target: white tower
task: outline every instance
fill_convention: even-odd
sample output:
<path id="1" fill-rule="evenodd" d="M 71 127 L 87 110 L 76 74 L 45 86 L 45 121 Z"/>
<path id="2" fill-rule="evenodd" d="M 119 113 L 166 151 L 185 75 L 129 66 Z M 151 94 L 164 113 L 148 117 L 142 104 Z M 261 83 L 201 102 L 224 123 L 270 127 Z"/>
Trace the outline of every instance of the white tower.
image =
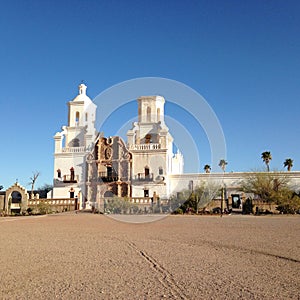
<path id="1" fill-rule="evenodd" d="M 181 174 L 183 171 L 183 156 L 178 152 L 174 157 L 173 150 L 173 139 L 164 121 L 164 109 L 165 99 L 161 96 L 143 96 L 138 99 L 138 122 L 133 123 L 133 128 L 127 132 L 128 144 L 129 149 L 133 156 L 132 171 L 132 197 L 151 197 L 154 193 L 162 198 L 166 198 L 170 195 L 168 175 L 175 174 Z"/>
<path id="2" fill-rule="evenodd" d="M 63 126 L 61 132 L 57 132 L 54 138 L 55 142 L 54 165 L 54 172 L 53 189 L 50 197 L 55 198 L 62 198 L 77 197 L 82 201 L 85 197 L 85 184 L 86 180 L 85 167 L 85 162 L 86 154 L 91 150 L 97 134 L 95 127 L 96 111 L 97 106 L 92 101 L 86 94 L 87 86 L 83 83 L 79 85 L 79 93 L 72 101 L 68 102 L 68 126 Z"/>

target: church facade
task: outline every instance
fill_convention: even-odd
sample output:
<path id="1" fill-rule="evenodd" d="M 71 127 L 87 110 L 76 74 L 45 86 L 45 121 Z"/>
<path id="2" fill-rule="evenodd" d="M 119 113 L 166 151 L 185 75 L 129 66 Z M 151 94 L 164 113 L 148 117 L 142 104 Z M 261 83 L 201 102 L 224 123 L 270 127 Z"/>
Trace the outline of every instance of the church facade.
<path id="1" fill-rule="evenodd" d="M 101 199 L 109 197 L 148 198 L 158 195 L 162 198 L 168 198 L 172 191 L 171 188 L 170 175 L 182 174 L 184 162 L 182 154 L 178 151 L 173 154 L 173 139 L 164 120 L 164 111 L 165 99 L 160 96 L 144 96 L 137 99 L 138 105 L 138 120 L 127 133 L 127 143 L 119 136 L 105 137 L 95 129 L 96 111 L 96 106 L 86 94 L 87 85 L 80 84 L 78 94 L 72 101 L 68 102 L 68 125 L 62 127 L 61 131 L 56 133 L 54 137 L 55 150 L 54 155 L 54 167 L 53 190 L 48 193 L 48 198 L 59 198 L 68 197 L 78 199 L 81 208 L 90 207 L 95 203 L 100 203 Z"/>

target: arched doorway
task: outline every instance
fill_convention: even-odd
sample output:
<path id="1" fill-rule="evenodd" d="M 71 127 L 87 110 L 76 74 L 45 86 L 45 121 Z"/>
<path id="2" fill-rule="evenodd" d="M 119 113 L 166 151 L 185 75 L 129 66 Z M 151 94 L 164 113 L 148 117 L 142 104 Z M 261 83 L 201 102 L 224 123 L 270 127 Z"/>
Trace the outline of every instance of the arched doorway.
<path id="1" fill-rule="evenodd" d="M 106 191 L 104 194 L 105 199 L 107 197 L 114 197 L 115 196 L 112 191 Z"/>
<path id="2" fill-rule="evenodd" d="M 8 214 L 13 213 L 22 213 L 26 211 L 28 207 L 28 198 L 29 198 L 27 190 L 18 183 L 16 182 L 15 184 L 6 190 L 5 195 L 5 210 Z"/>
<path id="3" fill-rule="evenodd" d="M 22 212 L 21 211 L 22 200 L 22 196 L 20 192 L 16 191 L 13 191 L 11 194 L 11 201 L 10 206 L 11 212 L 18 213 Z"/>

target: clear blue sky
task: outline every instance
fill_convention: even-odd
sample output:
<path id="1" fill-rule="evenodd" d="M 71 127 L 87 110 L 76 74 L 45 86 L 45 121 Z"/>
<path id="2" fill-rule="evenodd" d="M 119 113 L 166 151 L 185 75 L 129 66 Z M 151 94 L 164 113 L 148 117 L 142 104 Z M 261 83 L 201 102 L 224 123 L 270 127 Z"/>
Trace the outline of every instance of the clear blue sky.
<path id="1" fill-rule="evenodd" d="M 106 88 L 128 79 L 149 76 L 170 78 L 184 83 L 194 89 L 206 99 L 220 120 L 226 139 L 227 149 L 228 171 L 246 171 L 263 166 L 260 156 L 263 151 L 270 150 L 273 156 L 271 167 L 281 169 L 285 158 L 294 158 L 294 170 L 300 170 L 300 128 L 299 123 L 300 103 L 300 1 L 295 1 L 160 1 L 2 1 L 0 13 L 1 40 L 0 44 L 1 114 L 1 161 L 0 184 L 7 188 L 18 178 L 19 182 L 28 188 L 29 178 L 36 169 L 42 173 L 37 182 L 37 187 L 52 182 L 54 141 L 52 137 L 67 121 L 67 104 L 77 93 L 77 87 L 83 78 L 88 86 L 88 95 L 93 98 Z M 200 151 L 207 152 L 208 147 L 202 133 L 195 127 L 191 131 Z M 209 153 L 202 153 L 201 172 L 205 163 L 209 162 Z M 198 172 L 190 168 L 187 162 L 187 172 Z M 135 115 L 128 109 L 128 119 Z M 179 118 L 184 123 L 184 113 Z"/>

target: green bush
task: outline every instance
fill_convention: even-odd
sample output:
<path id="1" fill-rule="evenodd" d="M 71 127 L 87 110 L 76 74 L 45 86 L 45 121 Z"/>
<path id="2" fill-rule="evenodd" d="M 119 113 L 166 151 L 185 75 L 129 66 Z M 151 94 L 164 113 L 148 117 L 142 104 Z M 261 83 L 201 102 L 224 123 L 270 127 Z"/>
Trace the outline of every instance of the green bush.
<path id="1" fill-rule="evenodd" d="M 52 212 L 51 206 L 48 203 L 42 202 L 40 202 L 37 206 L 37 213 L 42 215 L 47 214 L 53 213 Z"/>
<path id="2" fill-rule="evenodd" d="M 297 213 L 300 209 L 300 196 L 294 193 L 289 198 L 288 196 L 281 200 L 277 202 L 278 205 L 276 209 L 281 213 L 288 214 L 293 214 Z"/>
<path id="3" fill-rule="evenodd" d="M 178 208 L 172 213 L 177 214 L 183 214 L 183 210 L 180 208 Z"/>

